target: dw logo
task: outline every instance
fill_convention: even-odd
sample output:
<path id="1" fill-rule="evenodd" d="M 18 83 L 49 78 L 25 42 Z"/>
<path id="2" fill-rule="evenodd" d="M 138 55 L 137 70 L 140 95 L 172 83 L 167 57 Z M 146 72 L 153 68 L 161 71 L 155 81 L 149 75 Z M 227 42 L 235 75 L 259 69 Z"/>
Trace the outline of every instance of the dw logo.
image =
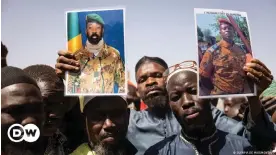
<path id="1" fill-rule="evenodd" d="M 38 139 L 40 135 L 40 131 L 38 127 L 36 125 L 32 124 L 28 124 L 23 127 L 21 124 L 12 124 L 14 125 L 10 126 L 7 133 L 9 138 L 12 142 L 20 142 L 24 140 L 27 142 L 34 142 Z"/>

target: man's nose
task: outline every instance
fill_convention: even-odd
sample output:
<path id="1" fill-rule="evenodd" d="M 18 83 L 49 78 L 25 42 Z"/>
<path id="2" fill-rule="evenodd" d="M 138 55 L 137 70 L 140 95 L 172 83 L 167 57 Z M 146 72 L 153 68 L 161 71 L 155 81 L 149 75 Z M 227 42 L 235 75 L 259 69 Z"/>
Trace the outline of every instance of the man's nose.
<path id="1" fill-rule="evenodd" d="M 193 100 L 192 95 L 191 95 L 187 93 L 183 93 L 182 96 L 182 104 L 183 102 L 182 106 L 184 110 L 185 109 L 190 108 L 190 107 L 195 105 Z"/>
<path id="2" fill-rule="evenodd" d="M 146 82 L 146 86 L 150 86 L 157 85 L 156 79 L 151 77 L 149 77 Z"/>
<path id="3" fill-rule="evenodd" d="M 92 28 L 92 33 L 96 33 L 97 32 L 97 28 Z"/>
<path id="4" fill-rule="evenodd" d="M 115 125 L 111 119 L 110 118 L 106 118 L 106 119 L 103 126 L 104 129 L 108 129 L 114 127 Z"/>
<path id="5" fill-rule="evenodd" d="M 224 110 L 225 113 L 228 113 L 229 109 L 228 107 L 225 107 Z"/>

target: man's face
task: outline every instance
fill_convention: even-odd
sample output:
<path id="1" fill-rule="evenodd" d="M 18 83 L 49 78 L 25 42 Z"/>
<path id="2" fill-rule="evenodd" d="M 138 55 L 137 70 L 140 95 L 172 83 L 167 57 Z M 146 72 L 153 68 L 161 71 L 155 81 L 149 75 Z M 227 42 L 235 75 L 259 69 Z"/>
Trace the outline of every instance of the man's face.
<path id="1" fill-rule="evenodd" d="M 209 117 L 205 117 L 209 115 L 210 115 L 210 107 L 209 103 L 206 102 L 206 100 L 202 100 L 198 99 L 197 94 L 197 77 L 196 73 L 189 71 L 184 71 L 182 72 L 176 73 L 176 74 L 172 76 L 168 83 L 168 87 L 167 88 L 168 90 L 170 106 L 177 119 L 182 126 L 182 127 L 185 126 L 185 129 L 189 130 L 190 129 L 200 128 L 204 128 L 205 125 Z"/>
<path id="2" fill-rule="evenodd" d="M 20 83 L 22 84 L 14 84 L 6 87 L 1 90 L 1 124 L 2 140 L 2 144 L 6 145 L 10 144 L 13 145 L 22 146 L 22 148 L 25 144 L 24 142 L 16 143 L 16 144 L 11 142 L 8 138 L 7 133 L 9 127 L 13 124 L 17 123 L 23 125 L 23 126 L 27 124 L 35 124 L 37 125 L 39 129 L 41 129 L 43 122 L 43 106 L 41 93 L 39 89 L 33 85 L 24 83 Z"/>
<path id="3" fill-rule="evenodd" d="M 50 85 L 49 83 L 40 81 L 39 83 L 38 81 L 38 87 L 39 85 L 42 94 L 43 100 L 43 102 L 45 106 L 44 113 L 46 118 L 44 126 L 43 135 L 44 136 L 51 136 L 56 132 L 58 128 L 61 124 L 63 118 L 65 114 L 69 109 L 71 106 L 67 98 L 64 97 L 64 88 L 62 87 L 61 89 L 57 90 L 54 85 Z"/>
<path id="4" fill-rule="evenodd" d="M 98 44 L 101 39 L 102 39 L 103 35 L 103 29 L 102 25 L 96 22 L 91 22 L 87 23 L 87 29 L 86 31 L 88 40 L 90 43 L 95 45 Z"/>
<path id="5" fill-rule="evenodd" d="M 137 109 L 135 110 L 139 109 L 140 103 L 140 99 L 137 94 L 137 90 L 135 86 L 128 84 L 128 87 L 127 100 L 129 106 L 132 105 L 131 108 L 132 109 Z"/>
<path id="6" fill-rule="evenodd" d="M 90 140 L 93 144 L 95 146 L 96 146 L 100 145 L 105 147 L 106 148 L 113 148 L 117 146 L 125 137 L 127 132 L 129 118 L 129 114 L 127 110 L 127 106 L 125 102 L 122 98 L 118 97 L 114 98 L 110 98 L 106 98 L 104 99 L 100 98 L 93 99 L 92 103 L 88 103 L 88 104 L 84 110 L 84 112 L 86 116 L 87 126 L 87 130 Z"/>
<path id="7" fill-rule="evenodd" d="M 165 107 L 168 103 L 167 92 L 165 86 L 165 80 L 163 77 L 163 73 L 164 73 L 166 69 L 162 66 L 157 63 L 153 62 L 145 62 L 145 63 L 141 65 L 139 69 L 137 71 L 136 76 L 138 95 L 139 93 L 140 97 L 149 108 L 160 108 Z"/>
<path id="8" fill-rule="evenodd" d="M 229 117 L 234 117 L 238 115 L 241 104 L 247 103 L 246 102 L 245 98 L 241 97 L 243 98 L 227 98 L 223 99 L 224 103 L 224 110 L 225 114 Z"/>
<path id="9" fill-rule="evenodd" d="M 209 48 L 208 46 L 208 42 L 199 42 L 198 45 L 203 53 L 204 52 Z"/>
<path id="10" fill-rule="evenodd" d="M 220 34 L 222 38 L 226 40 L 230 40 L 232 41 L 234 37 L 234 31 L 233 27 L 229 24 L 225 23 L 221 23 L 220 26 Z"/>

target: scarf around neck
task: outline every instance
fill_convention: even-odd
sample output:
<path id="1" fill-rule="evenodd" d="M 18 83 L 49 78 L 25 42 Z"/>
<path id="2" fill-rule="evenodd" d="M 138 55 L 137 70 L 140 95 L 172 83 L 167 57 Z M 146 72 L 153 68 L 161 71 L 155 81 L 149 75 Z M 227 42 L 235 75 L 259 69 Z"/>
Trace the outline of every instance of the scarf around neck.
<path id="1" fill-rule="evenodd" d="M 94 54 L 96 56 L 97 56 L 104 46 L 104 42 L 103 37 L 99 42 L 99 43 L 95 45 L 91 44 L 87 39 L 86 44 L 86 49 L 90 52 Z"/>

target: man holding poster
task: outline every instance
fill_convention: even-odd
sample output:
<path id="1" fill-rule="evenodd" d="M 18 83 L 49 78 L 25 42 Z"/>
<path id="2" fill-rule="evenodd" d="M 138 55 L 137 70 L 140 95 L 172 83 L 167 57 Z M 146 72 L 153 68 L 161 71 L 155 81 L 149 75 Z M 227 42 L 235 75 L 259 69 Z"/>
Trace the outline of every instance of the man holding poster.
<path id="1" fill-rule="evenodd" d="M 125 90 L 126 85 L 125 76 L 125 69 L 123 60 L 121 58 L 119 51 L 113 47 L 106 44 L 103 37 L 105 28 L 105 23 L 103 19 L 99 14 L 93 13 L 88 13 L 86 16 L 86 29 L 85 31 L 87 39 L 84 46 L 74 52 L 74 57 L 80 67 L 79 68 L 78 73 L 73 73 L 67 74 L 66 89 L 66 94 L 73 95 L 98 95 L 103 94 L 122 93 L 126 93 Z M 116 92 L 115 91 L 115 87 L 117 88 Z"/>
<path id="2" fill-rule="evenodd" d="M 200 64 L 200 82 L 204 88 L 208 88 L 210 91 L 202 95 L 216 95 L 239 94 L 251 94 L 254 92 L 253 88 L 250 88 L 243 68 L 247 62 L 248 62 L 252 59 L 252 55 L 243 48 L 234 42 L 235 31 L 232 23 L 225 18 L 218 18 L 219 28 L 219 33 L 221 37 L 220 41 L 209 48 L 205 53 Z"/>

